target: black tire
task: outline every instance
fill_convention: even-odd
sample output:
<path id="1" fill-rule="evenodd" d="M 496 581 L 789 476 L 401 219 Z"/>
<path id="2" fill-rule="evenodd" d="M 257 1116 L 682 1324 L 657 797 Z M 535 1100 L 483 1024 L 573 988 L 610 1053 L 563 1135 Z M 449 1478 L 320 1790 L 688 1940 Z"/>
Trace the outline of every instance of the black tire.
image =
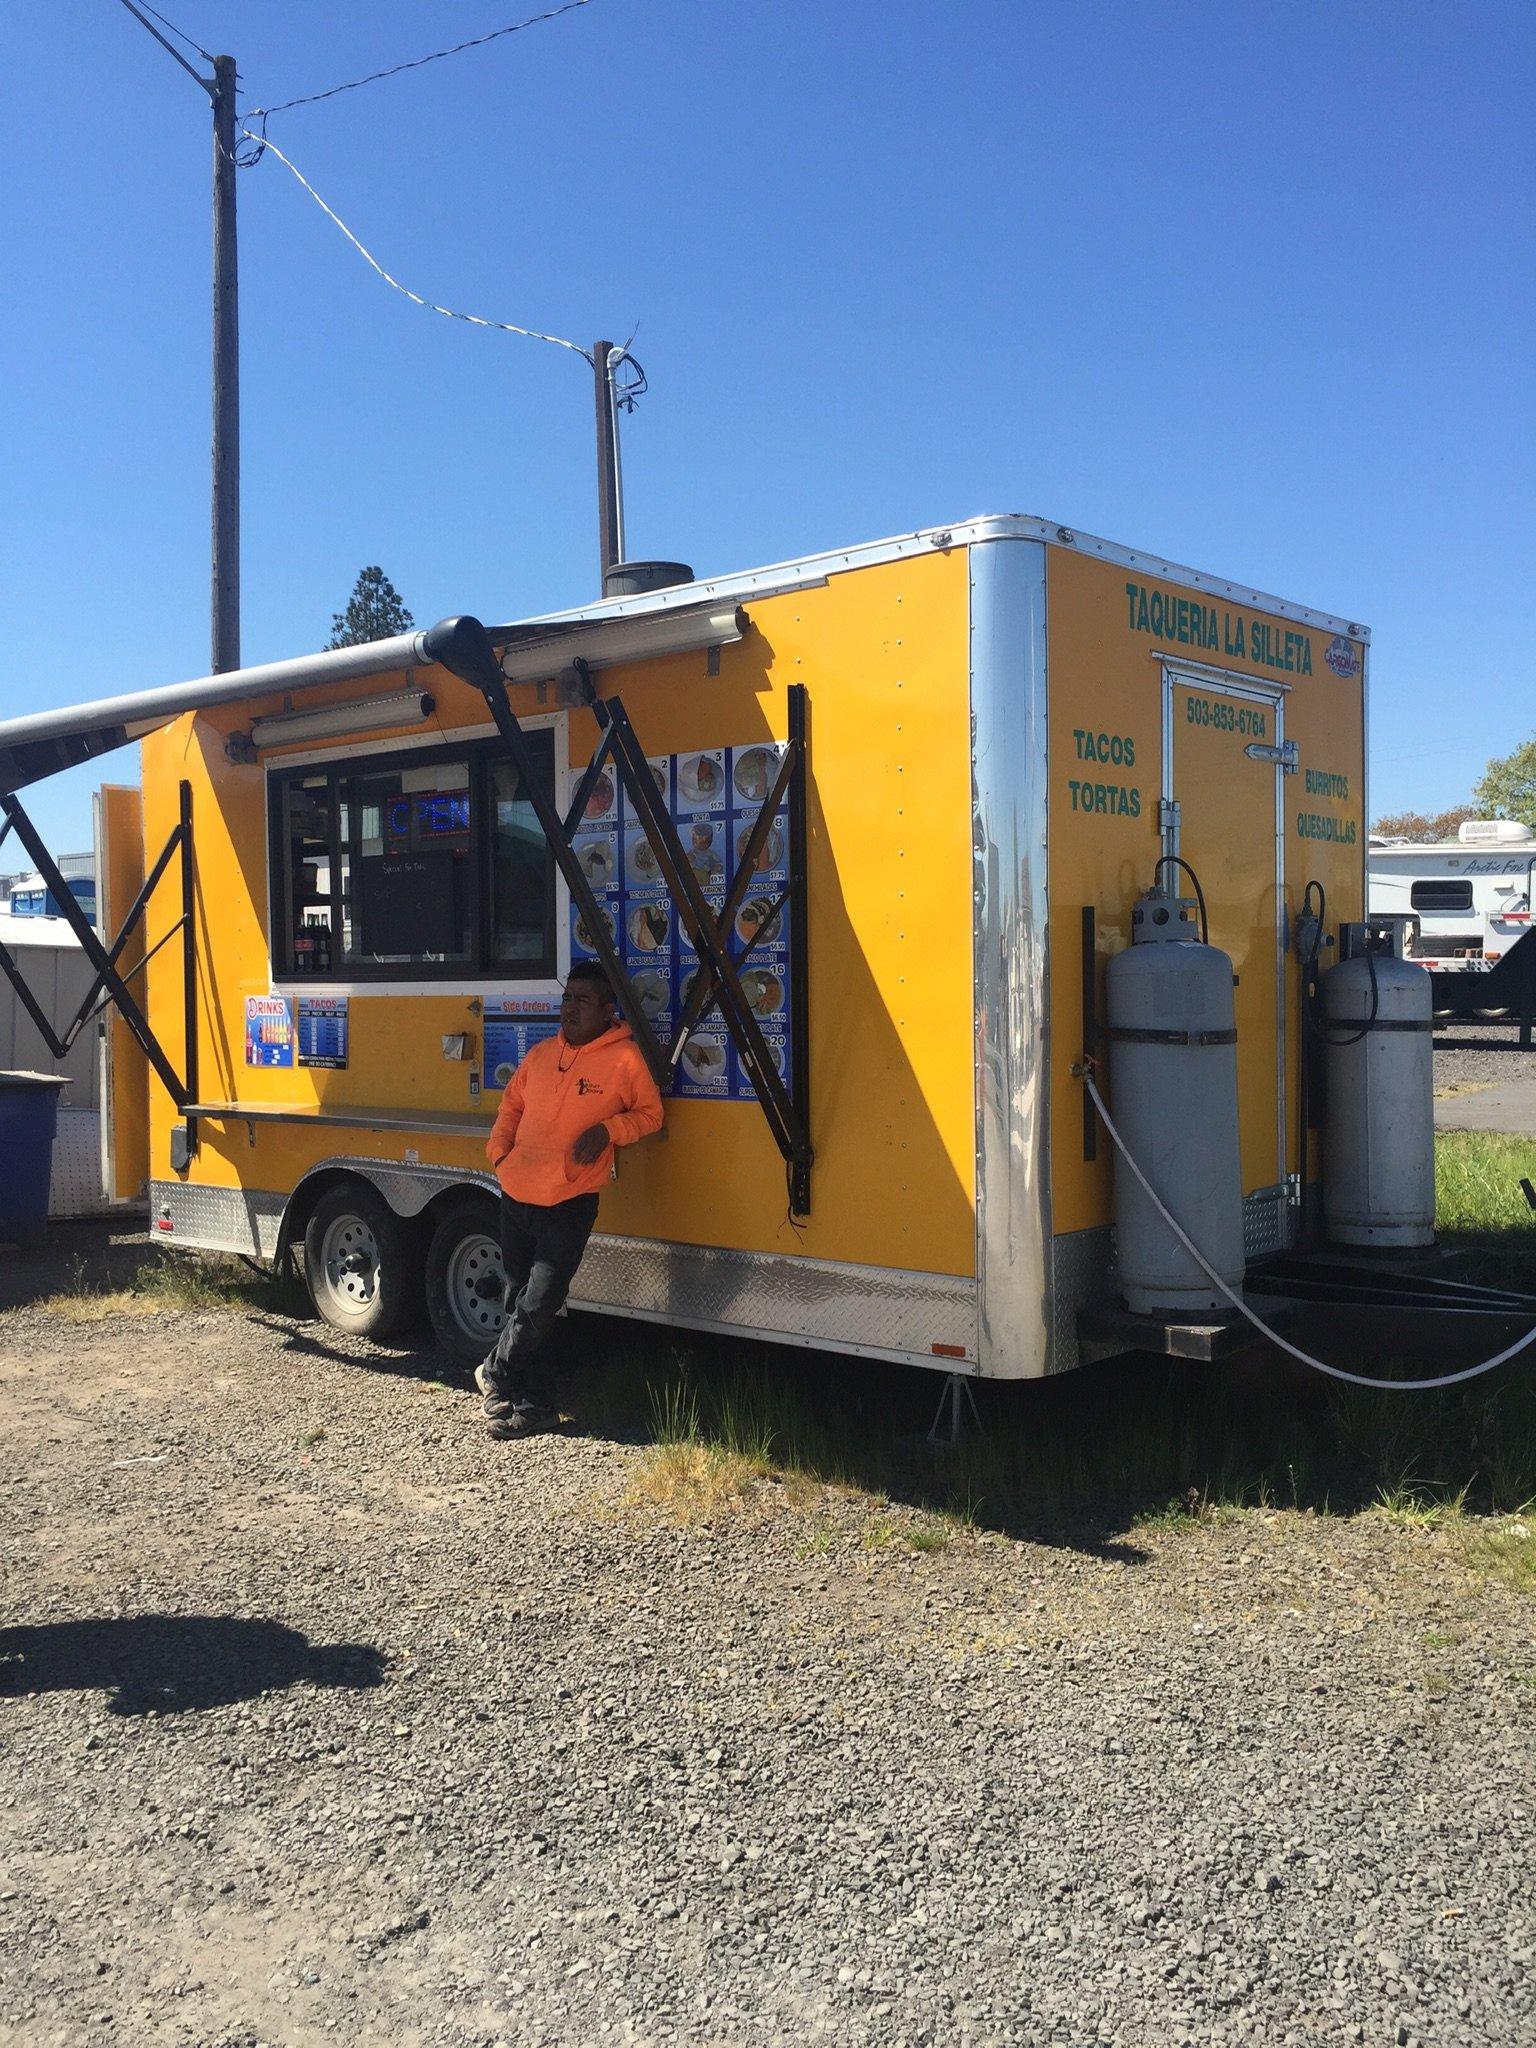
<path id="1" fill-rule="evenodd" d="M 393 1334 L 420 1298 L 421 1276 L 412 1233 L 376 1191 L 358 1179 L 327 1189 L 318 1200 L 307 1225 L 304 1238 L 306 1284 L 318 1315 L 336 1329 L 378 1340 Z"/>
<path id="2" fill-rule="evenodd" d="M 426 1301 L 433 1329 L 441 1348 L 463 1363 L 479 1362 L 493 1346 L 504 1323 L 503 1278 L 496 1206 L 486 1197 L 467 1195 L 450 1200 L 439 1214 L 426 1257 Z"/>

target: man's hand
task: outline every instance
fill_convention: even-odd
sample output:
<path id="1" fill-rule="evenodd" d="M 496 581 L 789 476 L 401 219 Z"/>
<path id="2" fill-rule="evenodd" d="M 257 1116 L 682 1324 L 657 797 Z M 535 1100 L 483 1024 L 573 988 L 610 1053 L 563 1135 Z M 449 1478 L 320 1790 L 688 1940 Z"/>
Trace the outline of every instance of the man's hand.
<path id="1" fill-rule="evenodd" d="M 576 1139 L 573 1150 L 576 1163 L 583 1166 L 594 1164 L 611 1143 L 605 1123 L 599 1122 L 590 1127 Z"/>

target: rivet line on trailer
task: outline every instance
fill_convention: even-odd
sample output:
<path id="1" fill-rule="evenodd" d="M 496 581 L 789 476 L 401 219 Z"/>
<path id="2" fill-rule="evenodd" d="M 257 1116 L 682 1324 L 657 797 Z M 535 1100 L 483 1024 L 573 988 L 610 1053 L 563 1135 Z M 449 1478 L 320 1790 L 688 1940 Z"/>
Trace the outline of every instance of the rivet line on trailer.
<path id="1" fill-rule="evenodd" d="M 1479 1363 L 1450 1374 L 1427 1379 L 1394 1379 L 1356 1374 L 1319 1359 L 1298 1348 L 1265 1323 L 1213 1267 L 1159 1197 L 1142 1168 L 1129 1149 L 1113 1121 L 1093 1077 L 1093 1060 L 1085 1057 L 1080 1074 L 1111 1139 L 1160 1217 L 1217 1290 L 1269 1341 L 1303 1365 L 1348 1384 L 1384 1391 L 1433 1390 L 1459 1384 L 1498 1367 L 1536 1343 L 1536 1326 L 1504 1350 Z"/>

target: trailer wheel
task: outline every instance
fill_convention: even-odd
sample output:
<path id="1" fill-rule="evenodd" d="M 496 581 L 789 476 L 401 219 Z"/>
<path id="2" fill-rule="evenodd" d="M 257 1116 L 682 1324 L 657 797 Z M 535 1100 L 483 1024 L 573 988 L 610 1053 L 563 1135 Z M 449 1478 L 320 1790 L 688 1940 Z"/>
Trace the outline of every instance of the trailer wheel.
<path id="1" fill-rule="evenodd" d="M 426 1260 L 426 1289 L 428 1310 L 436 1336 L 443 1347 L 460 1361 L 478 1361 L 494 1344 L 505 1322 L 503 1291 L 504 1271 L 494 1208 L 481 1198 L 469 1197 L 450 1203 L 444 1210 L 433 1233 Z"/>
<path id="2" fill-rule="evenodd" d="M 306 1281 L 318 1314 L 335 1328 L 376 1339 L 392 1334 L 406 1312 L 414 1289 L 406 1228 L 377 1192 L 359 1181 L 326 1189 L 317 1202 L 306 1227 L 304 1241 Z"/>

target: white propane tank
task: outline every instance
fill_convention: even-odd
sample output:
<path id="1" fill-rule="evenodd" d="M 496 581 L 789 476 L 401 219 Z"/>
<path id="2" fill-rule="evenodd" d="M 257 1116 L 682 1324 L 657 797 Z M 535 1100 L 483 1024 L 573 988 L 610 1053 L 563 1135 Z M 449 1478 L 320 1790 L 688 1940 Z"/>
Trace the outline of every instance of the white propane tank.
<path id="1" fill-rule="evenodd" d="M 1433 1243 L 1435 1206 L 1432 1066 L 1432 991 L 1429 973 L 1418 964 L 1385 956 L 1364 956 L 1340 962 L 1325 974 L 1320 985 L 1326 1020 L 1326 1099 L 1323 1176 L 1325 1230 L 1332 1243 L 1357 1246 L 1422 1247 Z"/>
<path id="2" fill-rule="evenodd" d="M 1105 978 L 1113 1112 L 1121 1135 L 1158 1195 L 1216 1271 L 1236 1290 L 1243 1284 L 1244 1260 L 1233 973 L 1229 955 L 1197 939 L 1193 904 L 1153 889 L 1138 901 L 1133 912 L 1133 944 L 1109 960 Z M 1202 1311 L 1229 1306 L 1165 1224 L 1118 1153 L 1114 1181 L 1114 1212 L 1121 1279 L 1128 1308 L 1139 1313 Z"/>

